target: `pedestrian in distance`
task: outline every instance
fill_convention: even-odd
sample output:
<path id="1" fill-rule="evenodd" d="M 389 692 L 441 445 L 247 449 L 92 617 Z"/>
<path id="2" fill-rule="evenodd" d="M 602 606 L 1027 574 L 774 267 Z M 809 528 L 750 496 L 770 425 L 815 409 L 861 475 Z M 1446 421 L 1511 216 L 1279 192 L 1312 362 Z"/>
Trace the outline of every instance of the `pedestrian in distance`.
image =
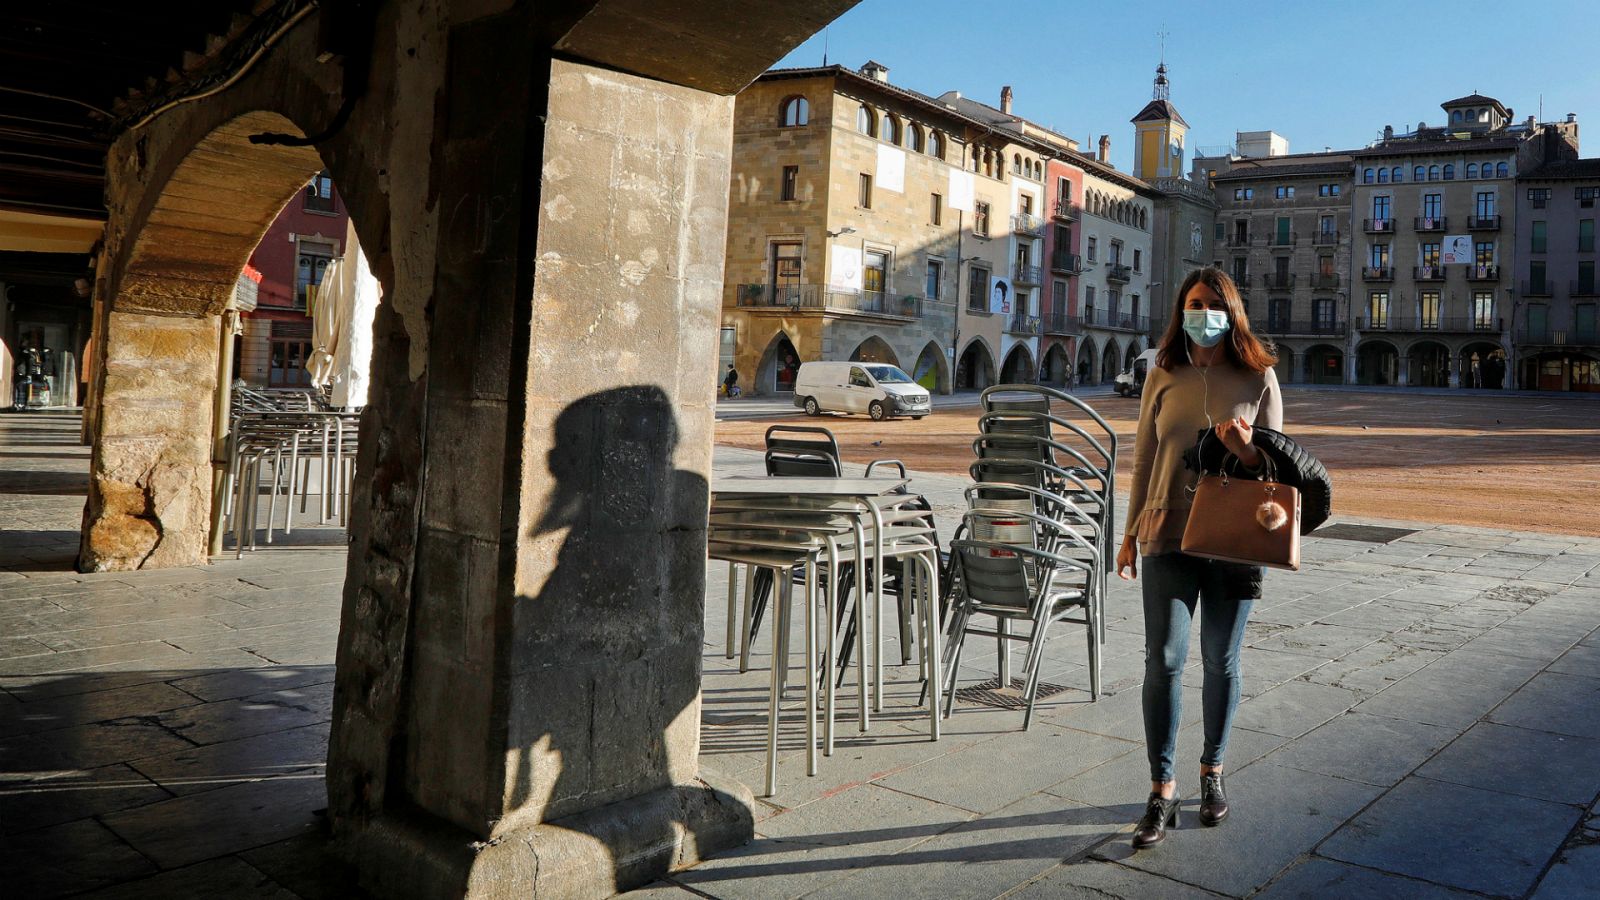
<path id="1" fill-rule="evenodd" d="M 1141 580 L 1147 656 L 1142 698 L 1145 732 L 1152 785 L 1146 808 L 1132 840 L 1136 849 L 1164 841 L 1169 826 L 1176 825 L 1179 801 L 1174 770 L 1181 697 L 1180 679 L 1187 656 L 1192 623 L 1198 612 L 1203 663 L 1203 751 L 1200 758 L 1200 821 L 1207 826 L 1219 825 L 1230 812 L 1223 782 L 1223 759 L 1240 694 L 1240 649 L 1248 615 L 1262 588 L 1262 567 L 1188 556 L 1180 548 L 1199 474 L 1186 469 L 1182 456 L 1210 426 L 1246 470 L 1259 471 L 1263 454 L 1251 444 L 1254 424 L 1281 431 L 1282 405 L 1272 352 L 1252 333 L 1237 284 L 1220 268 L 1208 267 L 1192 272 L 1183 283 L 1143 389 L 1125 535 L 1115 561 L 1120 578 Z"/>
<path id="2" fill-rule="evenodd" d="M 729 364 L 724 378 L 722 382 L 723 394 L 730 398 L 736 398 L 740 396 L 741 392 L 738 386 L 738 373 L 734 364 Z"/>

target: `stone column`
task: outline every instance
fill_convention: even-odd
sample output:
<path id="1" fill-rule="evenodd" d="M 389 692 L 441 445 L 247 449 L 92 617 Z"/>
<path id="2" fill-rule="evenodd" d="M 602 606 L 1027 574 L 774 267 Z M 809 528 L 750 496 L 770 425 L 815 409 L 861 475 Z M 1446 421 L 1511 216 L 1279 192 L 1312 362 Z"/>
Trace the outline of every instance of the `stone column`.
<path id="1" fill-rule="evenodd" d="M 211 485 L 210 438 L 219 331 L 217 317 L 112 311 L 105 315 L 103 371 L 97 375 L 98 436 L 91 466 L 91 481 L 79 566 L 86 571 L 120 570 L 204 563 Z"/>
<path id="2" fill-rule="evenodd" d="M 503 69 L 463 66 L 448 84 L 446 133 L 435 147 L 441 216 L 424 397 L 395 388 L 397 366 L 382 367 L 361 440 L 375 476 L 356 501 L 371 503 L 371 529 L 356 531 L 342 630 L 328 786 L 336 825 L 375 896 L 608 896 L 752 836 L 750 793 L 739 784 L 713 784 L 697 772 L 705 549 L 733 99 L 605 69 L 547 59 L 524 81 Z M 395 498 L 407 471 L 387 466 L 384 437 L 412 427 L 423 432 L 419 516 L 411 549 Z M 526 42 L 492 21 L 452 31 L 451 58 L 513 59 Z"/>

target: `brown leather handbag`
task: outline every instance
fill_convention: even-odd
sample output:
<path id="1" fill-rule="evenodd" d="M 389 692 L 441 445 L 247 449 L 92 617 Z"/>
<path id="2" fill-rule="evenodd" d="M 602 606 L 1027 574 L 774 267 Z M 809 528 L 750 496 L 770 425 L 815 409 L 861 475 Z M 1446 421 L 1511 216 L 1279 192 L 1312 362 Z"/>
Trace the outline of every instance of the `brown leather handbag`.
<path id="1" fill-rule="evenodd" d="M 1226 459 L 1220 474 L 1202 474 L 1196 489 L 1181 544 L 1181 551 L 1193 556 L 1295 571 L 1299 569 L 1301 508 L 1300 494 L 1296 488 L 1277 481 L 1275 462 L 1263 453 L 1263 474 L 1258 479 L 1229 474 Z"/>

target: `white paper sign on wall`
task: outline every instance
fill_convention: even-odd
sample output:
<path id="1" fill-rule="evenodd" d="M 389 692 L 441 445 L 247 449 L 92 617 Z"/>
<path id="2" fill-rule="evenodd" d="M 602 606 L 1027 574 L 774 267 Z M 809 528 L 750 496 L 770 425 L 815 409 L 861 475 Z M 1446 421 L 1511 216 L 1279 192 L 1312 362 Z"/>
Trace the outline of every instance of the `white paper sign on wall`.
<path id="1" fill-rule="evenodd" d="M 898 148 L 880 144 L 877 149 L 876 187 L 900 193 L 904 192 L 905 153 Z"/>
<path id="2" fill-rule="evenodd" d="M 834 245 L 831 250 L 829 286 L 829 290 L 848 293 L 859 293 L 863 288 L 862 257 L 861 249 L 857 247 Z"/>
<path id="3" fill-rule="evenodd" d="M 975 185 L 973 173 L 958 169 L 951 168 L 949 172 L 948 205 L 950 209 L 961 211 L 970 212 L 974 211 Z"/>
<path id="4" fill-rule="evenodd" d="M 1467 235 L 1445 236 L 1441 254 L 1441 263 L 1446 265 L 1457 264 L 1469 264 L 1473 262 L 1471 237 Z"/>
<path id="5" fill-rule="evenodd" d="M 1013 296 L 1012 287 L 1008 280 L 999 276 L 992 276 L 991 284 L 990 312 L 994 314 L 1010 314 L 1012 307 L 1012 300 Z"/>

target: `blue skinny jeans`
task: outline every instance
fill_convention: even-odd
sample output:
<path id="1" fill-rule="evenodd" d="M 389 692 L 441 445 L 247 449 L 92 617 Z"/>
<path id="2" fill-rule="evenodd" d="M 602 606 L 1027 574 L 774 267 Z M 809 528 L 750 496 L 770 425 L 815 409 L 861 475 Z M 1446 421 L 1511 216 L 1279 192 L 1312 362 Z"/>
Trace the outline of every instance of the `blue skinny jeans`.
<path id="1" fill-rule="evenodd" d="M 1247 620 L 1255 598 L 1260 596 L 1262 571 L 1260 567 L 1208 560 L 1176 552 L 1144 557 L 1140 577 L 1143 595 L 1147 659 L 1142 695 L 1147 751 L 1153 782 L 1166 782 L 1174 779 L 1174 758 L 1181 711 L 1181 676 L 1187 656 L 1192 622 L 1198 603 L 1203 664 L 1203 711 L 1204 747 L 1200 762 L 1204 765 L 1221 765 L 1240 696 L 1240 650 Z"/>

